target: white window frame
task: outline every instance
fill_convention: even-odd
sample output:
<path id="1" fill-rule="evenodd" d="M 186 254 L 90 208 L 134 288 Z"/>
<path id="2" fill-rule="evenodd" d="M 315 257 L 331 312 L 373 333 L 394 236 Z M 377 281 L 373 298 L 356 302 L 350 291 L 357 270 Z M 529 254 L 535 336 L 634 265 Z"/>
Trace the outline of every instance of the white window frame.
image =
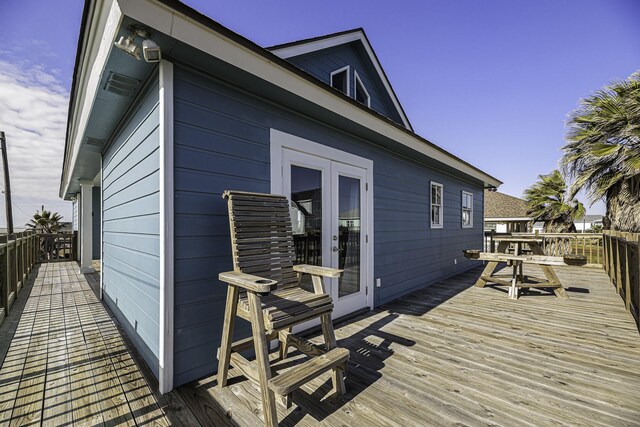
<path id="1" fill-rule="evenodd" d="M 370 108 L 371 108 L 371 98 L 364 84 L 360 78 L 356 70 L 354 70 L 354 89 L 353 98 L 356 99 L 356 92 L 359 84 L 366 96 L 366 103 L 365 105 Z"/>
<path id="2" fill-rule="evenodd" d="M 333 76 L 339 73 L 344 72 L 346 71 L 347 89 L 345 95 L 350 96 L 351 92 L 350 87 L 350 66 L 348 65 L 330 73 L 330 85 L 333 89 Z"/>
<path id="3" fill-rule="evenodd" d="M 462 228 L 473 228 L 473 210 L 474 212 L 473 204 L 474 194 L 470 192 L 466 191 L 462 191 L 461 194 L 461 222 Z M 471 200 L 471 204 L 468 210 L 469 210 L 470 216 L 469 214 L 470 223 L 465 225 L 464 220 L 464 213 L 465 209 L 464 202 L 465 196 L 470 196 Z"/>
<path id="4" fill-rule="evenodd" d="M 430 181 L 429 192 L 429 198 L 430 202 L 429 205 L 430 207 L 429 212 L 430 224 L 432 229 L 439 229 L 443 228 L 444 219 L 443 215 L 444 211 L 444 188 L 443 184 L 434 181 Z M 440 223 L 434 223 L 432 214 L 434 206 L 432 194 L 434 186 L 440 188 L 440 198 L 441 202 L 439 206 L 440 210 L 439 219 L 440 217 Z"/>

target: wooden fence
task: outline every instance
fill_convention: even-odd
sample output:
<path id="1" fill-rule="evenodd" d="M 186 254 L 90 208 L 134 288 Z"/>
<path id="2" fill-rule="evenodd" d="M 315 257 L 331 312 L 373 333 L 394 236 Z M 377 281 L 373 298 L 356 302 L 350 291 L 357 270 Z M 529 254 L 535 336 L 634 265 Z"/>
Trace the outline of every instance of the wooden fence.
<path id="1" fill-rule="evenodd" d="M 484 251 L 489 252 L 495 252 L 496 244 L 493 238 L 503 236 L 515 236 L 519 237 L 526 236 L 536 236 L 542 240 L 542 247 L 546 255 L 555 256 L 561 256 L 566 254 L 583 255 L 587 257 L 587 266 L 596 267 L 602 267 L 604 259 L 603 237 L 602 233 L 497 233 L 492 231 L 485 233 Z"/>
<path id="2" fill-rule="evenodd" d="M 10 235 L 0 235 L 0 324 L 3 321 L 21 290 L 25 281 L 37 260 L 38 235 L 33 232 L 22 232 Z"/>
<path id="3" fill-rule="evenodd" d="M 605 230 L 603 233 L 605 259 L 603 264 L 605 270 L 609 276 L 618 293 L 624 299 L 626 309 L 631 312 L 640 329 L 640 234 Z"/>

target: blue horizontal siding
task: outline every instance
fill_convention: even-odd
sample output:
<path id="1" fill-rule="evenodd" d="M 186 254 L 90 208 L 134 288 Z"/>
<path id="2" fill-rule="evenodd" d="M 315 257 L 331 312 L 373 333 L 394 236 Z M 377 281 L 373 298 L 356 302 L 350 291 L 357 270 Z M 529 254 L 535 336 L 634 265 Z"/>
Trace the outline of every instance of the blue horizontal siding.
<path id="1" fill-rule="evenodd" d="M 220 194 L 227 189 L 263 192 L 270 192 L 270 128 L 276 128 L 374 161 L 374 193 L 375 277 L 382 279 L 382 288 L 376 288 L 370 283 L 376 306 L 475 265 L 462 257 L 462 249 L 481 246 L 482 238 L 482 183 L 465 180 L 433 168 L 414 158 L 409 158 L 278 107 L 177 65 L 174 70 L 175 164 L 174 175 L 175 197 L 175 255 L 174 384 L 178 385 L 210 373 L 216 369 L 215 351 L 219 345 L 227 286 L 217 280 L 218 273 L 232 268 L 227 207 Z M 429 184 L 431 180 L 444 184 L 444 230 L 431 230 L 429 220 Z M 462 190 L 474 193 L 474 229 L 463 229 L 461 225 L 461 194 Z M 237 338 L 248 333 L 249 327 L 242 322 L 236 330 Z"/>
<path id="2" fill-rule="evenodd" d="M 103 156 L 103 192 L 102 196 L 103 210 L 103 268 L 102 272 L 104 296 L 105 300 L 154 374 L 158 377 L 159 333 L 159 287 L 160 267 L 159 210 L 160 206 L 159 193 L 160 172 L 159 153 L 159 100 L 158 85 L 156 82 L 142 95 L 135 109 L 129 114 L 127 122 Z"/>
<path id="3" fill-rule="evenodd" d="M 346 44 L 333 47 L 286 59 L 287 60 L 315 77 L 329 85 L 331 73 L 348 65 L 351 67 L 349 78 L 351 92 L 350 96 L 355 98 L 355 84 L 354 69 L 370 96 L 372 109 L 402 125 L 402 120 L 374 66 L 359 41 Z"/>

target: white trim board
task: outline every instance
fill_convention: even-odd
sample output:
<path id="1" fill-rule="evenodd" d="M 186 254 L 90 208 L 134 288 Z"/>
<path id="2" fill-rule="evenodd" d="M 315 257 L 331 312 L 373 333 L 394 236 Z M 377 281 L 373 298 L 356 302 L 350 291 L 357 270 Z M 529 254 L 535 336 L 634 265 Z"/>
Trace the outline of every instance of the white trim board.
<path id="1" fill-rule="evenodd" d="M 370 108 L 371 106 L 371 98 L 369 93 L 364 84 L 360 78 L 356 70 L 354 70 L 354 87 L 353 98 L 357 100 L 356 95 L 358 85 L 358 83 L 364 92 L 367 98 L 367 102 L 365 105 Z"/>
<path id="2" fill-rule="evenodd" d="M 444 185 L 435 181 L 430 181 L 429 190 L 429 209 L 430 229 L 442 229 L 444 224 Z M 441 202 L 439 206 L 440 208 L 440 213 L 439 217 L 440 221 L 438 224 L 434 224 L 432 216 L 433 206 L 433 200 L 432 191 L 434 186 L 439 187 L 440 191 Z"/>
<path id="3" fill-rule="evenodd" d="M 174 183 L 173 179 L 174 165 L 173 153 L 174 149 L 174 124 L 173 65 L 170 61 L 162 60 L 159 67 L 160 153 L 160 259 L 159 334 L 159 388 L 161 393 L 167 393 L 173 389 L 174 356 Z"/>
<path id="4" fill-rule="evenodd" d="M 351 91 L 350 86 L 350 66 L 348 65 L 346 66 L 338 69 L 330 73 L 330 86 L 333 87 L 333 76 L 344 71 L 346 71 L 346 90 L 345 95 L 350 96 Z"/>
<path id="5" fill-rule="evenodd" d="M 399 101 L 394 92 L 388 79 L 383 71 L 382 67 L 375 54 L 371 45 L 362 30 L 357 30 L 353 32 L 324 38 L 319 40 L 304 42 L 283 48 L 269 49 L 273 54 L 285 59 L 328 48 L 356 41 L 360 41 L 364 47 L 366 52 L 386 90 L 405 127 L 413 132 L 413 129 L 401 106 Z"/>
<path id="6" fill-rule="evenodd" d="M 366 232 L 368 239 L 366 250 L 368 269 L 365 281 L 366 285 L 369 289 L 366 300 L 368 306 L 373 309 L 375 288 L 374 279 L 374 209 L 373 201 L 374 197 L 373 174 L 374 161 L 330 147 L 290 134 L 271 128 L 270 133 L 270 188 L 272 194 L 282 194 L 283 182 L 283 150 L 287 149 L 324 158 L 335 162 L 359 167 L 366 170 L 366 186 L 369 193 L 366 198 L 367 222 L 367 228 Z"/>
<path id="7" fill-rule="evenodd" d="M 474 226 L 474 222 L 473 217 L 475 209 L 474 208 L 474 193 L 469 191 L 463 190 L 461 192 L 461 224 L 462 228 L 466 229 L 473 228 Z M 464 199 L 465 195 L 470 196 L 471 196 L 470 219 L 470 224 L 465 226 L 463 218 L 464 208 Z"/>

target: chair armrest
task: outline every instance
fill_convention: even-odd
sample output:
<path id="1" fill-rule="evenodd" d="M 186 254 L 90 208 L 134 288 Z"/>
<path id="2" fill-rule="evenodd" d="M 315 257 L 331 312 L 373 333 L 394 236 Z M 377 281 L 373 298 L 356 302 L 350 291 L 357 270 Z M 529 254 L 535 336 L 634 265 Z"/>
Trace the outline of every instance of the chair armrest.
<path id="1" fill-rule="evenodd" d="M 310 265 L 303 264 L 293 265 L 293 270 L 300 273 L 304 273 L 312 275 L 334 278 L 339 278 L 343 270 L 325 267 Z"/>
<path id="2" fill-rule="evenodd" d="M 276 289 L 277 285 L 277 281 L 239 272 L 231 271 L 229 272 L 224 272 L 219 274 L 219 280 L 227 283 L 231 285 L 240 287 L 253 292 L 264 294 Z"/>

